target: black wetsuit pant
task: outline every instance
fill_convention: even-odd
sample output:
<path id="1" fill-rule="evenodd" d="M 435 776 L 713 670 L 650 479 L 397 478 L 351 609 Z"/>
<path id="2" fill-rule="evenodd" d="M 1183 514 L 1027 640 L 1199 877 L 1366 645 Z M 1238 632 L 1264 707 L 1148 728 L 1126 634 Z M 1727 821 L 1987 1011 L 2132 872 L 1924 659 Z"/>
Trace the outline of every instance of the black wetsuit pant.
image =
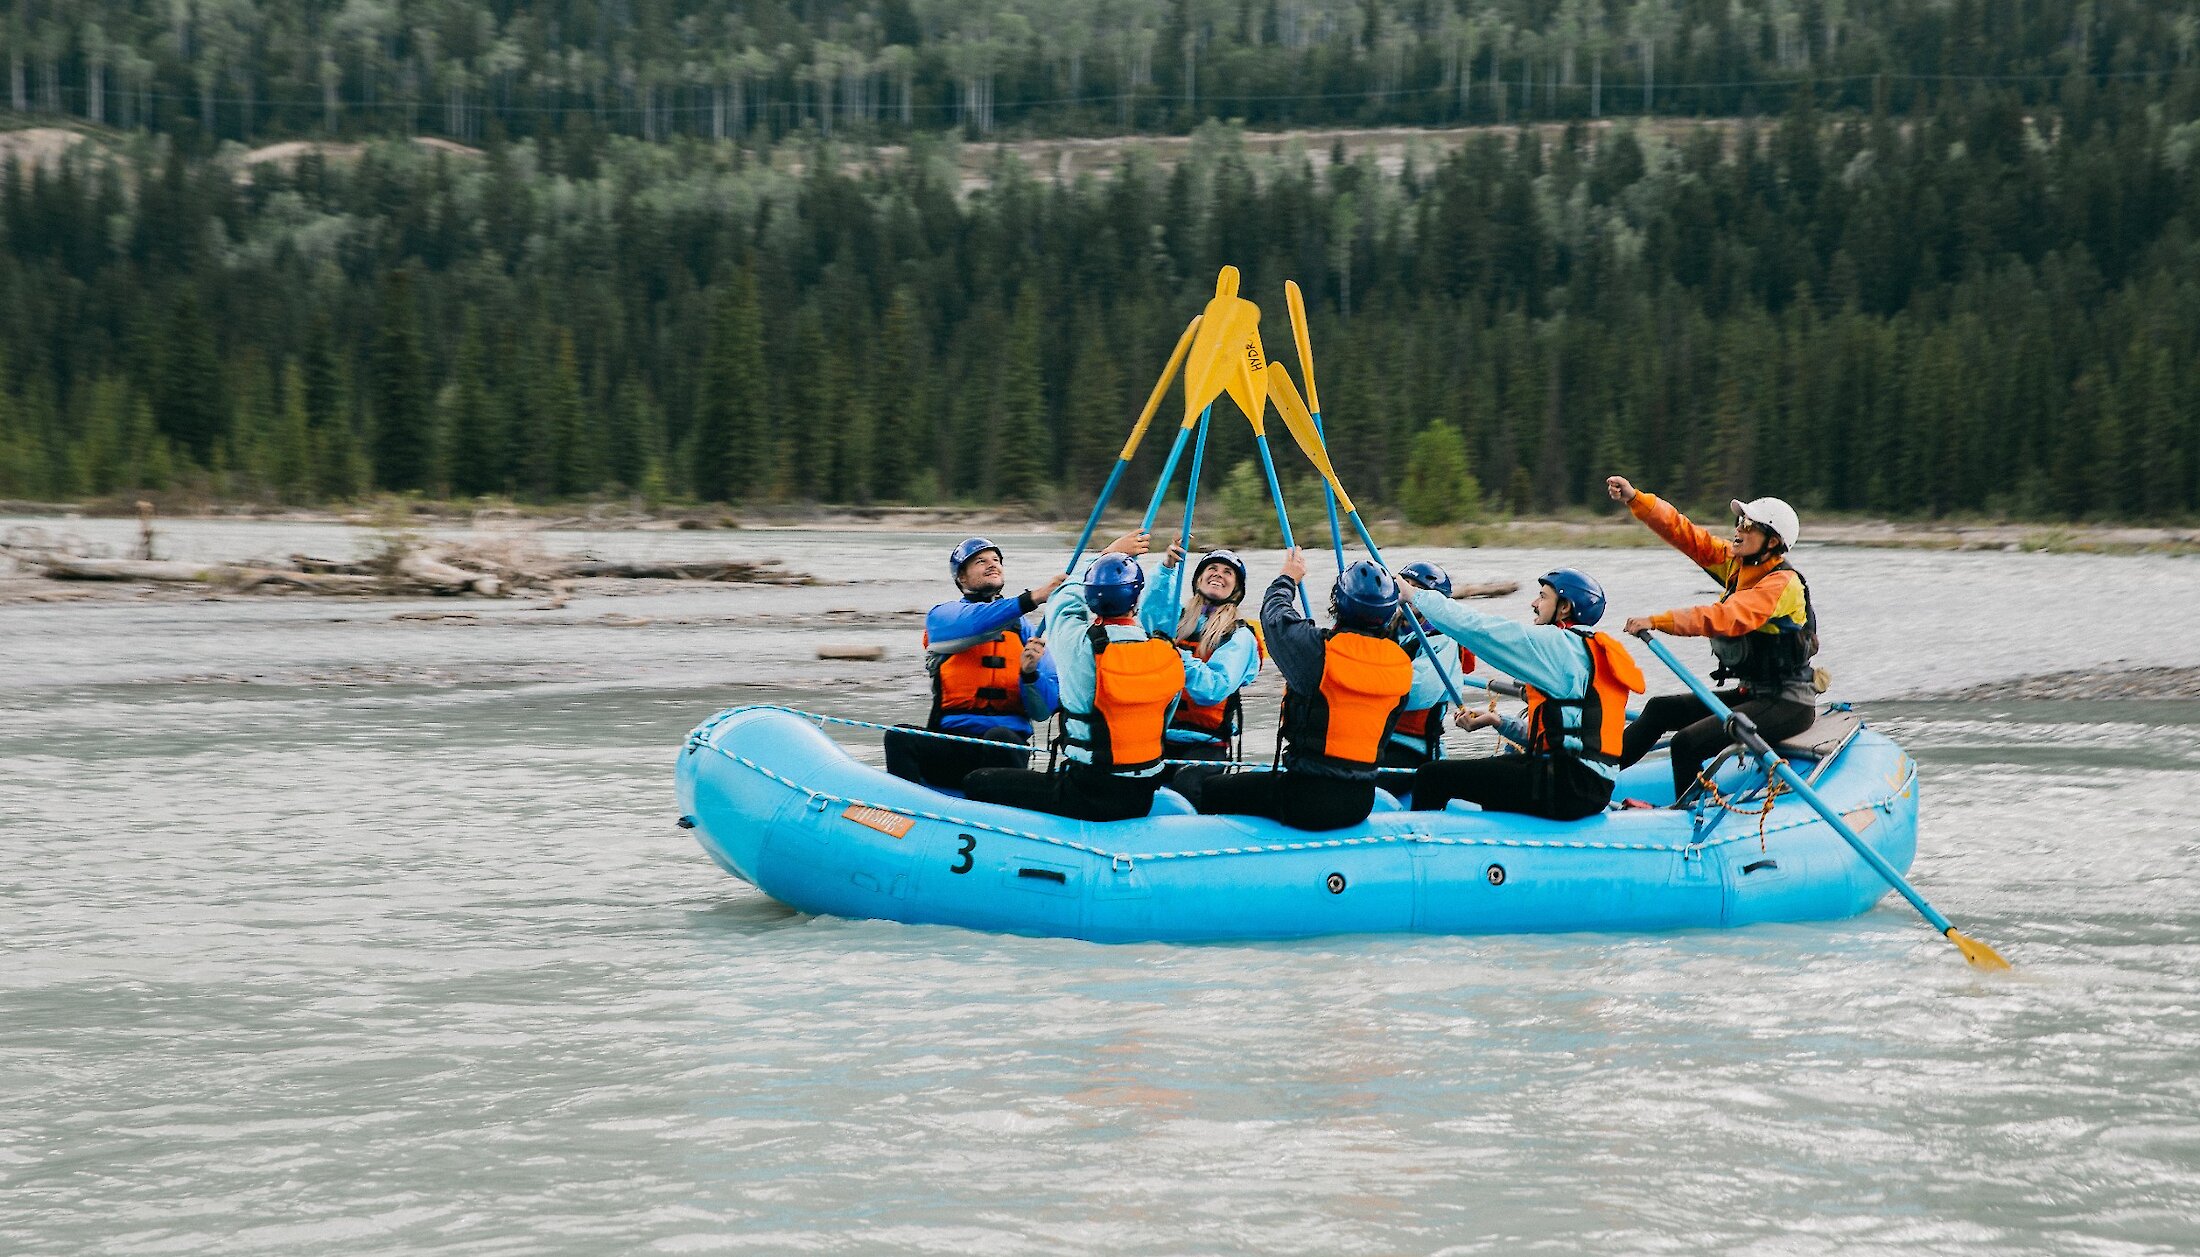
<path id="1" fill-rule="evenodd" d="M 1366 819 L 1374 806 L 1374 781 L 1353 781 L 1288 771 L 1228 772 L 1202 765 L 1182 768 L 1172 785 L 1202 813 L 1261 816 L 1300 830 L 1330 830 L 1358 824 Z"/>
<path id="2" fill-rule="evenodd" d="M 1435 761 L 1419 768 L 1413 776 L 1412 805 L 1415 811 L 1440 811 L 1452 798 L 1464 799 L 1480 805 L 1486 811 L 1524 814 L 1569 822 L 1599 813 L 1608 805 L 1614 784 L 1575 757 L 1509 754 L 1484 757 Z"/>
<path id="3" fill-rule="evenodd" d="M 1647 700 L 1640 716 L 1627 727 L 1623 736 L 1622 765 L 1633 765 L 1646 755 L 1666 732 L 1674 734 L 1670 749 L 1676 799 L 1684 795 L 1706 763 L 1731 741 L 1720 721 L 1710 716 L 1709 709 L 1693 695 L 1668 695 Z M 1766 741 L 1775 743 L 1803 732 L 1813 724 L 1817 714 L 1813 704 L 1779 699 L 1746 699 L 1740 689 L 1717 692 L 1718 699 L 1732 710 L 1750 717 Z"/>
<path id="4" fill-rule="evenodd" d="M 949 789 L 963 789 L 965 778 L 975 770 L 986 768 L 1017 768 L 1029 761 L 1029 735 L 997 727 L 978 737 L 1005 744 L 999 750 L 922 735 L 914 725 L 903 725 L 886 732 L 883 739 L 887 772 L 904 780 Z"/>
<path id="5" fill-rule="evenodd" d="M 969 773 L 963 787 L 968 798 L 1082 820 L 1109 821 L 1138 818 L 1149 815 L 1159 776 L 1131 777 L 1107 773 L 1071 761 L 1061 772 L 1045 773 L 1020 768 L 986 768 Z"/>

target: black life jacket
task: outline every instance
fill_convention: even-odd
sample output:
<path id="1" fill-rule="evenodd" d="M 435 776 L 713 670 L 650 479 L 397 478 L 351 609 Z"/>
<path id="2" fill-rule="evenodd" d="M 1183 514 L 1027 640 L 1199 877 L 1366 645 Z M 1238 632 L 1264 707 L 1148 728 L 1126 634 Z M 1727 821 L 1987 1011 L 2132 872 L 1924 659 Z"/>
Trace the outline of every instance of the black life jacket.
<path id="1" fill-rule="evenodd" d="M 1713 648 L 1720 661 L 1711 676 L 1715 684 L 1735 680 L 1751 695 L 1772 695 L 1794 682 L 1809 682 L 1813 674 L 1812 660 L 1819 649 L 1818 623 L 1806 578 L 1782 556 L 1759 579 L 1781 569 L 1793 573 L 1804 592 L 1804 619 L 1799 623 L 1780 617 L 1737 639 L 1724 639 L 1739 646 L 1739 658 L 1732 657 L 1732 649 L 1720 650 L 1716 639 Z M 1742 566 L 1737 562 L 1726 581 L 1721 601 L 1737 592 Z"/>

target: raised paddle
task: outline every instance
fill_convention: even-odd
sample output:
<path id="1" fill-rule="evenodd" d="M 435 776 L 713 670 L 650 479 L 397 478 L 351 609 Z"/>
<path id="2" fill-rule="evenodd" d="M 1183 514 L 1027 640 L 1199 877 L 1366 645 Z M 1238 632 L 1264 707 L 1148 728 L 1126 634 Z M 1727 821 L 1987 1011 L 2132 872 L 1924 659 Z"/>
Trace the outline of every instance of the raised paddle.
<path id="1" fill-rule="evenodd" d="M 1198 488 L 1208 440 L 1211 408 L 1200 419 L 1186 492 L 1184 513 L 1179 544 L 1179 548 L 1188 552 L 1190 546 Z"/>
<path id="2" fill-rule="evenodd" d="M 1258 414 L 1250 416 L 1258 454 L 1276 511 L 1282 543 L 1287 549 L 1296 547 L 1292 526 L 1281 490 L 1265 431 L 1265 404 Z M 1302 612 L 1312 618 L 1310 598 L 1302 582 L 1299 590 Z M 1338 549 L 1339 571 L 1343 570 L 1341 545 Z M 1263 392 L 1266 397 L 1266 383 L 1264 379 Z"/>
<path id="3" fill-rule="evenodd" d="M 1200 328 L 1193 345 L 1186 370 L 1185 421 L 1226 392 L 1249 417 L 1263 405 L 1265 357 L 1258 330 L 1259 307 L 1237 295 L 1240 276 L 1235 266 L 1224 266 L 1218 274 L 1215 294 L 1202 312 Z"/>
<path id="4" fill-rule="evenodd" d="M 2010 965 L 1993 947 L 1962 933 L 1915 890 L 1899 871 L 1859 836 L 1765 740 L 1749 717 L 1729 709 L 1646 629 L 1636 634 L 1725 727 L 1728 735 L 1760 758 L 1767 768 L 1817 812 L 1882 878 L 1905 898 L 1937 930 L 1950 940 L 1972 966 L 1992 970 L 2008 970 Z"/>
<path id="5" fill-rule="evenodd" d="M 1328 484 L 1370 555 L 1377 564 L 1385 567 L 1380 551 L 1348 495 L 1337 478 L 1324 443 L 1287 373 L 1279 364 L 1270 370 L 1269 396 L 1276 401 L 1288 429 Z M 1464 699 L 1448 672 L 1439 666 L 1435 670 L 1453 706 L 1464 706 Z M 1416 614 L 1408 614 L 1406 618 L 1425 652 L 1434 660 L 1435 650 Z"/>
<path id="6" fill-rule="evenodd" d="M 1196 315 L 1182 333 L 1104 484 L 1098 499 L 1079 537 L 1065 570 L 1065 575 L 1073 573 L 1119 482 L 1142 440 L 1161 401 L 1187 355 L 1202 320 Z"/>
<path id="7" fill-rule="evenodd" d="M 1201 315 L 1185 363 L 1185 414 L 1142 520 L 1141 531 L 1151 531 L 1193 428 L 1204 420 L 1217 398 L 1228 391 L 1241 407 L 1261 404 L 1261 398 L 1253 393 L 1257 380 L 1245 365 L 1248 353 L 1258 362 L 1261 351 L 1257 328 L 1259 308 L 1237 296 L 1240 275 L 1234 266 L 1225 266 L 1219 271 L 1214 295 Z"/>
<path id="8" fill-rule="evenodd" d="M 1325 440 L 1310 340 L 1302 293 L 1295 281 L 1287 280 L 1285 284 L 1287 303 L 1296 348 L 1306 386 L 1305 401 L 1316 434 Z M 1325 481 L 1324 494 L 1334 555 L 1340 572 L 1344 564 L 1342 542 L 1335 493 Z"/>
<path id="9" fill-rule="evenodd" d="M 1196 427 L 1200 426 L 1213 406 L 1211 401 L 1207 407 L 1187 417 L 1172 444 L 1140 524 L 1140 531 L 1150 532 L 1158 516 L 1184 450 Z"/>

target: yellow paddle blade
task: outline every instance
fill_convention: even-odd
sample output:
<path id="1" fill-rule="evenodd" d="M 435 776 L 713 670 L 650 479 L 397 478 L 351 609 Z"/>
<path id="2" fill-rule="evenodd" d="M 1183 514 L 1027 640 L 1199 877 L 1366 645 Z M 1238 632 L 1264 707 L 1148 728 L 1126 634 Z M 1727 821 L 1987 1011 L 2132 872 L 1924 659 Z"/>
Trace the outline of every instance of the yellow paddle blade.
<path id="1" fill-rule="evenodd" d="M 1250 418 L 1265 415 L 1267 380 L 1265 370 L 1267 364 L 1257 325 L 1258 309 L 1244 302 L 1252 311 L 1253 324 L 1246 330 L 1245 339 L 1239 344 L 1236 356 L 1236 368 L 1227 379 L 1226 390 L 1244 414 Z"/>
<path id="2" fill-rule="evenodd" d="M 1262 396 L 1255 391 L 1254 382 L 1265 359 L 1258 333 L 1259 307 L 1236 296 L 1237 280 L 1235 267 L 1225 267 L 1217 282 L 1217 294 L 1203 310 L 1201 326 L 1191 348 L 1185 369 L 1186 387 L 1183 426 L 1189 428 L 1205 408 L 1227 390 L 1248 415 L 1262 403 Z"/>
<path id="3" fill-rule="evenodd" d="M 1302 293 L 1295 281 L 1287 280 L 1285 284 L 1287 304 L 1297 352 L 1306 386 L 1305 401 L 1311 412 L 1319 414 L 1321 410 Z"/>
<path id="4" fill-rule="evenodd" d="M 2006 971 L 2011 969 L 2010 963 L 1988 944 L 1965 935 L 1951 926 L 1944 934 L 1955 945 L 1972 966 L 1987 970 Z"/>
<path id="5" fill-rule="evenodd" d="M 1271 363 L 1268 369 L 1268 395 L 1275 404 L 1293 438 L 1331 487 L 1342 510 L 1351 515 L 1355 509 L 1336 475 L 1322 439 L 1288 374 L 1281 364 Z"/>
<path id="6" fill-rule="evenodd" d="M 1202 316 L 1195 315 L 1181 335 L 1141 412 L 1133 429 L 1119 455 L 1119 461 L 1128 462 L 1134 455 L 1169 386 L 1175 378 L 1195 338 L 1196 333 L 1202 322 Z"/>

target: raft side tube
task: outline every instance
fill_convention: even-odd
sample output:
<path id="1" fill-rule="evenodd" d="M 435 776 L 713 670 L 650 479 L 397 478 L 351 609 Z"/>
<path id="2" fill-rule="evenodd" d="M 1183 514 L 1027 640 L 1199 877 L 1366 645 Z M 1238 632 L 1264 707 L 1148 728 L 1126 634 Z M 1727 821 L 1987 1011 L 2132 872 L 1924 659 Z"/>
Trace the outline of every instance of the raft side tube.
<path id="1" fill-rule="evenodd" d="M 801 911 L 1104 941 L 1221 941 L 1377 932 L 1474 933 L 1665 929 L 1846 916 L 1867 909 L 1886 889 L 1800 800 L 1782 799 L 1766 819 L 1765 850 L 1759 852 L 1755 816 L 1665 808 L 1615 811 L 1570 824 L 1496 813 L 1382 812 L 1349 829 L 1314 834 L 1247 817 L 1158 816 L 1113 823 L 1079 822 L 945 796 L 861 765 L 804 719 L 772 708 L 723 715 L 678 762 L 682 805 L 713 860 Z M 1907 867 L 1915 848 L 1915 770 L 1897 746 L 1867 730 L 1820 779 L 1819 790 L 1847 813 L 1876 812 L 1865 835 L 1895 864 Z"/>

